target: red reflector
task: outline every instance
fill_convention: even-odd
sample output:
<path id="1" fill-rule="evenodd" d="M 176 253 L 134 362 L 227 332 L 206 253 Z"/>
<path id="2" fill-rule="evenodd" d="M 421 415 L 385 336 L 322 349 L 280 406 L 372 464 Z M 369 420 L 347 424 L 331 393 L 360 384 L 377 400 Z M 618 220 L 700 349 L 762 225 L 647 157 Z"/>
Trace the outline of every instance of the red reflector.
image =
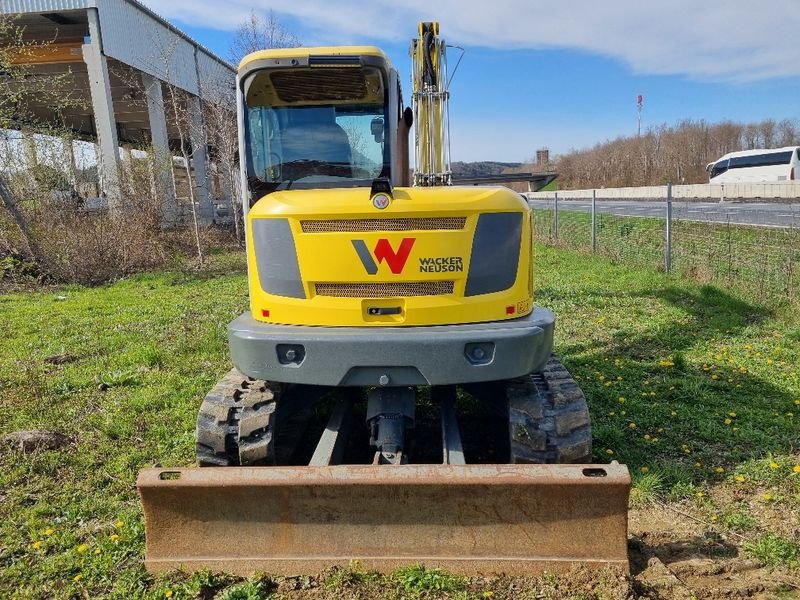
<path id="1" fill-rule="evenodd" d="M 261 312 L 263 317 L 268 318 L 270 315 L 270 311 L 266 309 L 262 309 L 262 311 Z"/>
<path id="2" fill-rule="evenodd" d="M 516 310 L 515 306 L 511 305 L 506 307 L 506 314 L 511 315 L 511 314 L 515 314 Z"/>

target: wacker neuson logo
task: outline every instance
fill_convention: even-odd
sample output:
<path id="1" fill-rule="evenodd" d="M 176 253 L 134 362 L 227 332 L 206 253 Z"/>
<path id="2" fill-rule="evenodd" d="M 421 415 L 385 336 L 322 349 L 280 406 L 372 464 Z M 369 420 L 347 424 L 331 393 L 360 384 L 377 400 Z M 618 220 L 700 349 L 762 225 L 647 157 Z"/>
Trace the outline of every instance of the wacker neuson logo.
<path id="1" fill-rule="evenodd" d="M 363 240 L 352 240 L 353 245 L 364 267 L 368 274 L 373 275 L 377 274 L 378 270 L 378 264 L 385 261 L 393 274 L 401 274 L 404 268 L 412 248 L 415 242 L 415 238 L 404 238 L 401 243 L 397 251 L 393 249 L 388 239 L 379 239 L 375 247 L 373 252 L 370 252 Z"/>
<path id="2" fill-rule="evenodd" d="M 368 274 L 373 275 L 378 274 L 378 265 L 385 262 L 393 274 L 401 274 L 405 267 L 416 238 L 403 238 L 396 251 L 388 239 L 379 239 L 371 253 L 364 240 L 351 240 L 356 252 Z M 458 256 L 450 257 L 419 257 L 419 272 L 430 273 L 463 272 L 463 258 Z"/>
<path id="3" fill-rule="evenodd" d="M 422 258 L 419 259 L 420 264 L 419 268 L 420 272 L 431 272 L 435 273 L 448 272 L 463 272 L 463 259 L 459 256 L 454 256 L 450 257 Z"/>

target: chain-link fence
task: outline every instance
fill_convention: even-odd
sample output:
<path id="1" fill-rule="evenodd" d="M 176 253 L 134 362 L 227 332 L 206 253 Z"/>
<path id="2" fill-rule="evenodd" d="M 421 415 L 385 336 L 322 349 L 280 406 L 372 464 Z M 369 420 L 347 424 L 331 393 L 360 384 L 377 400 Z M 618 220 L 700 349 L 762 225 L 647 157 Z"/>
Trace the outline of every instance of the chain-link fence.
<path id="1" fill-rule="evenodd" d="M 800 295 L 800 200 L 773 201 L 721 202 L 715 199 L 701 200 L 673 200 L 668 187 L 662 197 L 627 200 L 602 198 L 602 189 L 587 193 L 585 198 L 560 199 L 557 195 L 529 200 L 534 212 L 536 238 L 545 243 L 595 253 L 624 263 L 660 269 L 737 290 L 747 296 L 761 301 L 796 300 Z"/>

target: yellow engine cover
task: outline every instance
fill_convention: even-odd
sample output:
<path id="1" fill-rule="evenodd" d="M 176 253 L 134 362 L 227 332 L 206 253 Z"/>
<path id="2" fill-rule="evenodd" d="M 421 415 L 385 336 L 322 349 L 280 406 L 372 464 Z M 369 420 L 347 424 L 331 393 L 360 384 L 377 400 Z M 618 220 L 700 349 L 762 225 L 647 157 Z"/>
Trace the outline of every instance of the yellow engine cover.
<path id="1" fill-rule="evenodd" d="M 371 198 L 367 188 L 292 190 L 274 192 L 260 199 L 248 213 L 248 255 L 251 307 L 254 318 L 268 323 L 331 326 L 417 326 L 497 321 L 528 315 L 532 309 L 532 248 L 531 211 L 523 198 L 505 187 L 394 188 L 391 199 Z"/>

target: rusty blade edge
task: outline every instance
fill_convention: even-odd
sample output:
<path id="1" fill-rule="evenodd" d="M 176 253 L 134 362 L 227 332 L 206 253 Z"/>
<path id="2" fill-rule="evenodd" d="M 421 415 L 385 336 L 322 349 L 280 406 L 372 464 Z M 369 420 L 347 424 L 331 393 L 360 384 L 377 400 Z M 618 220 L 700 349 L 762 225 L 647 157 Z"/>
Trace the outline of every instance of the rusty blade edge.
<path id="1" fill-rule="evenodd" d="M 147 559 L 147 563 L 155 565 L 159 564 L 220 563 L 218 562 L 279 563 L 284 562 L 311 563 L 319 561 L 329 564 L 344 560 L 357 560 L 363 564 L 398 561 L 397 562 L 417 561 L 422 562 L 447 562 L 480 563 L 489 561 L 530 563 L 547 562 L 559 562 L 576 564 L 593 563 L 603 564 L 616 563 L 627 563 L 627 559 L 603 558 L 590 558 L 531 556 L 526 557 L 518 556 L 505 557 L 501 556 L 449 557 L 443 556 L 372 556 L 368 557 L 355 555 L 351 558 L 344 559 L 341 555 L 332 555 L 306 556 L 291 556 L 268 558 L 255 556 L 251 557 L 241 557 L 221 559 L 217 557 L 166 558 L 162 559 L 153 558 Z"/>
<path id="2" fill-rule="evenodd" d="M 473 559 L 466 558 L 416 557 L 387 557 L 375 558 L 338 556 L 329 558 L 279 558 L 267 559 L 259 558 L 249 559 L 171 560 L 145 560 L 145 566 L 149 573 L 160 573 L 176 570 L 189 572 L 205 569 L 237 575 L 248 576 L 259 573 L 268 573 L 272 575 L 295 576 L 302 574 L 319 573 L 333 566 L 351 566 L 354 560 L 358 560 L 362 569 L 387 573 L 406 566 L 422 564 L 429 568 L 442 568 L 457 574 L 472 576 L 496 575 L 525 576 L 546 571 L 564 573 L 580 567 L 594 570 L 611 569 L 627 574 L 630 568 L 627 558 L 587 559 L 482 557 Z"/>
<path id="3" fill-rule="evenodd" d="M 630 485 L 630 475 L 626 466 L 617 464 L 589 464 L 585 465 L 403 465 L 378 467 L 371 465 L 342 465 L 318 467 L 223 467 L 201 468 L 154 468 L 141 470 L 136 483 L 138 488 L 213 487 L 304 486 L 312 483 L 316 486 L 363 485 L 498 485 L 556 485 L 605 486 Z M 595 472 L 599 469 L 605 472 L 605 476 L 586 476 L 585 471 Z"/>

